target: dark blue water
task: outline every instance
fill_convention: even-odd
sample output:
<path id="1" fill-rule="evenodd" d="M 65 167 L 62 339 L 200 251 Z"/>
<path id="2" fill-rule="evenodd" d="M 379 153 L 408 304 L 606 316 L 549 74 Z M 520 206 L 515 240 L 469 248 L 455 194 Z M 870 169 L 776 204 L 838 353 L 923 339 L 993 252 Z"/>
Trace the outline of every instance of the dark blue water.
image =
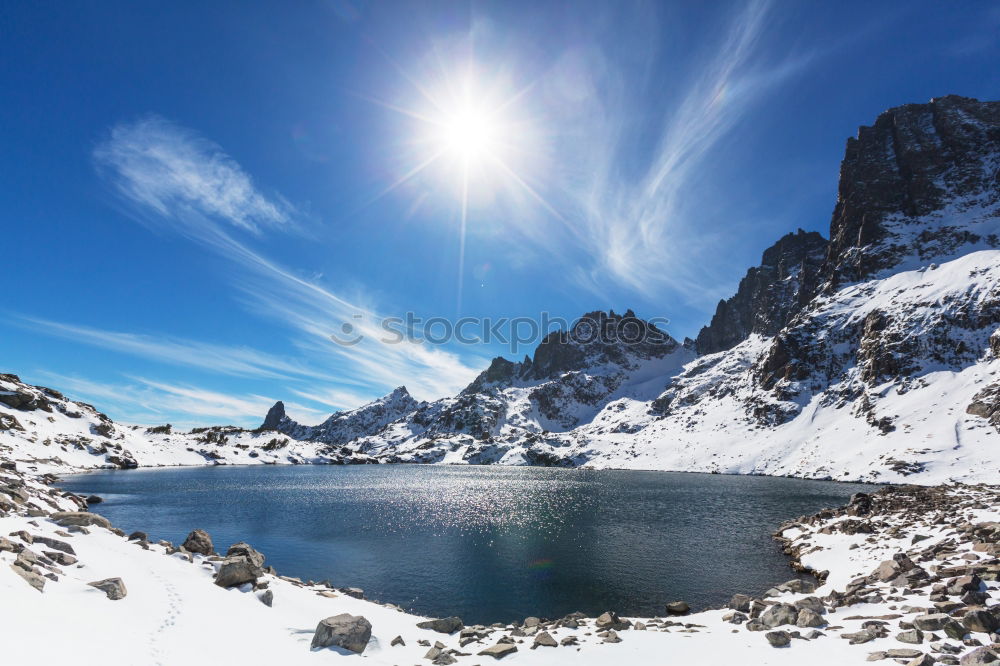
<path id="1" fill-rule="evenodd" d="M 220 552 L 236 541 L 247 540 L 282 574 L 364 588 L 368 596 L 428 615 L 460 615 L 468 622 L 510 621 L 532 615 L 554 618 L 578 610 L 594 615 L 610 608 L 627 615 L 662 615 L 664 603 L 682 598 L 697 608 L 722 604 L 735 592 L 759 593 L 794 576 L 771 534 L 783 520 L 841 504 L 863 486 L 778 478 L 626 471 L 599 471 L 534 468 L 385 465 L 381 466 L 293 466 L 217 467 L 98 472 L 67 477 L 61 486 L 78 493 L 96 493 L 106 500 L 94 508 L 126 531 L 144 530 L 153 538 L 181 542 L 192 528 L 207 529 Z"/>

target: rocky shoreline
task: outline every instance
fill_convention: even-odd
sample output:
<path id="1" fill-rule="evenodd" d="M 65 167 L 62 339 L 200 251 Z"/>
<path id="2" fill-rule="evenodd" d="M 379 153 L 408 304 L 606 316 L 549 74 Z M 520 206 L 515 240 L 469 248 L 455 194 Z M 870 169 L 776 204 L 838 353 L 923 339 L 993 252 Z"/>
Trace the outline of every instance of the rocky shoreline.
<path id="1" fill-rule="evenodd" d="M 891 659 L 914 666 L 933 664 L 985 664 L 1000 660 L 1000 605 L 994 597 L 1000 587 L 1000 486 L 896 486 L 853 496 L 848 506 L 790 520 L 775 532 L 796 571 L 814 575 L 818 583 L 796 579 L 775 587 L 759 598 L 737 593 L 726 608 L 693 613 L 684 602 L 668 604 L 660 618 L 624 618 L 611 610 L 593 619 L 578 612 L 556 620 L 530 617 L 519 623 L 465 626 L 460 618 L 419 618 L 393 605 L 364 600 L 364 591 L 283 576 L 265 564 L 265 556 L 247 543 L 233 544 L 220 556 L 207 533 L 194 529 L 182 545 L 149 541 L 145 533 L 126 534 L 87 509 L 100 498 L 85 498 L 55 488 L 56 477 L 20 472 L 14 462 L 4 462 L 0 471 L 0 540 L 0 591 L 36 605 L 34 617 L 0 611 L 4 627 L 20 624 L 25 631 L 60 613 L 60 598 L 71 589 L 81 598 L 94 622 L 102 619 L 102 603 L 129 604 L 147 581 L 135 579 L 134 573 L 109 571 L 99 556 L 130 563 L 141 558 L 153 578 L 170 576 L 197 581 L 188 604 L 237 603 L 259 621 L 280 627 L 288 621 L 278 608 L 301 605 L 316 609 L 310 622 L 297 617 L 282 653 L 297 664 L 300 655 L 361 653 L 385 663 L 478 663 L 485 657 L 536 664 L 618 659 L 651 664 L 662 650 L 686 652 L 694 647 L 702 663 L 730 663 L 726 655 L 752 649 L 761 656 L 755 663 L 784 663 L 790 653 L 802 653 L 790 662 L 847 663 Z"/>

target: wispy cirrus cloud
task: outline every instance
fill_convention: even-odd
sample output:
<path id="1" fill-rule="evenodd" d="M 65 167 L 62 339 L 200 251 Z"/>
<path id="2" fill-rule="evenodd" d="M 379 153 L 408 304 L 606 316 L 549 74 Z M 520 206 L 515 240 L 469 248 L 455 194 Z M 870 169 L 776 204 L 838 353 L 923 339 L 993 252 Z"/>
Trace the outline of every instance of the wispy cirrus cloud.
<path id="1" fill-rule="evenodd" d="M 259 425 L 267 411 L 275 401 L 275 397 L 252 394 L 228 394 L 195 386 L 162 382 L 139 377 L 126 377 L 126 381 L 119 383 L 106 383 L 50 372 L 39 372 L 41 380 L 65 392 L 74 399 L 91 401 L 104 411 L 112 411 L 119 421 L 130 423 L 155 424 L 169 421 L 178 428 L 187 428 L 209 424 L 231 424 L 252 428 Z M 325 412 L 294 402 L 285 402 L 289 415 L 307 422 L 315 422 L 324 417 Z"/>
<path id="2" fill-rule="evenodd" d="M 218 146 L 189 130 L 155 117 L 115 126 L 93 153 L 98 170 L 131 207 L 133 215 L 144 223 L 180 233 L 216 252 L 240 269 L 233 281 L 240 298 L 251 310 L 292 328 L 289 345 L 306 360 L 302 362 L 285 361 L 256 352 L 189 341 L 156 340 L 127 333 L 84 331 L 83 341 L 106 347 L 120 341 L 127 350 L 181 363 L 197 363 L 223 372 L 336 377 L 325 391 L 320 387 L 296 388 L 302 393 L 336 399 L 339 407 L 354 407 L 346 400 L 377 397 L 378 392 L 404 384 L 419 398 L 437 398 L 454 392 L 472 380 L 487 360 L 473 354 L 463 355 L 409 340 L 387 341 L 378 311 L 341 295 L 254 250 L 235 234 L 287 230 L 295 227 L 295 209 L 279 197 L 266 197 L 255 187 L 249 175 Z M 336 345 L 329 339 L 346 321 L 363 340 L 351 346 Z M 72 333 L 70 326 L 49 322 L 57 334 Z"/>
<path id="3" fill-rule="evenodd" d="M 770 3 L 762 0 L 749 3 L 731 17 L 720 41 L 706 45 L 704 54 L 684 54 L 696 61 L 686 66 L 694 74 L 686 80 L 671 80 L 658 114 L 649 119 L 649 90 L 663 90 L 651 77 L 665 75 L 662 67 L 653 67 L 653 59 L 661 51 L 663 37 L 659 31 L 630 30 L 638 45 L 627 53 L 649 53 L 650 63 L 637 69 L 646 73 L 643 81 L 622 74 L 627 68 L 600 47 L 576 47 L 566 52 L 552 67 L 544 83 L 552 104 L 564 110 L 569 128 L 559 147 L 562 164 L 580 166 L 566 174 L 566 206 L 575 212 L 565 214 L 565 230 L 591 260 L 577 268 L 578 282 L 599 293 L 609 282 L 649 296 L 661 295 L 665 287 L 680 295 L 687 294 L 713 305 L 719 294 L 705 285 L 719 285 L 718 275 L 706 275 L 707 270 L 719 270 L 718 263 L 705 258 L 719 240 L 702 221 L 715 204 L 705 183 L 715 183 L 709 158 L 731 132 L 776 86 L 803 70 L 813 57 L 808 53 L 782 58 L 763 55 L 760 42 L 768 26 Z M 648 25 L 659 24 L 653 7 L 643 21 Z M 626 157 L 649 152 L 637 165 Z"/>
<path id="4" fill-rule="evenodd" d="M 202 215 L 257 234 L 263 228 L 291 226 L 295 209 L 280 196 L 266 196 L 258 190 L 249 174 L 216 144 L 187 129 L 156 115 L 151 115 L 137 121 L 115 125 L 93 152 L 94 161 L 108 180 L 124 198 L 164 219 L 203 225 Z"/>
<path id="5" fill-rule="evenodd" d="M 288 379 L 294 377 L 321 379 L 328 376 L 299 362 L 285 359 L 247 347 L 233 347 L 180 338 L 113 331 L 20 315 L 12 321 L 38 332 L 144 358 L 226 375 L 278 379 Z"/>

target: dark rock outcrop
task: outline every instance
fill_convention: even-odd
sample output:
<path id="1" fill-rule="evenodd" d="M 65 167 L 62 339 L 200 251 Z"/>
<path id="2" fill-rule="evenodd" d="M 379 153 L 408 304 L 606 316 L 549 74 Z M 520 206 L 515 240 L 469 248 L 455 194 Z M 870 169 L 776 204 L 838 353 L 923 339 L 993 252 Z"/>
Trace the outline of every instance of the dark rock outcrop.
<path id="1" fill-rule="evenodd" d="M 707 354 L 729 349 L 755 333 L 765 336 L 772 336 L 778 333 L 799 310 L 815 296 L 821 281 L 821 270 L 826 255 L 828 242 L 820 234 L 801 230 L 788 234 L 764 251 L 760 266 L 750 268 L 741 282 L 735 295 L 719 303 L 710 324 L 702 328 L 695 342 L 698 354 Z"/>
<path id="2" fill-rule="evenodd" d="M 831 223 L 829 254 L 823 273 L 832 287 L 870 277 L 884 269 L 894 267 L 907 255 L 925 259 L 950 254 L 962 246 L 979 243 L 995 247 L 1000 244 L 996 238 L 982 238 L 970 224 L 952 226 L 947 218 L 918 220 L 954 204 L 957 212 L 978 210 L 983 219 L 1000 215 L 1000 175 L 992 161 L 1000 150 L 1000 102 L 987 102 L 951 95 L 922 104 L 907 104 L 882 112 L 871 127 L 861 127 L 856 138 L 849 138 L 841 167 L 838 198 Z"/>

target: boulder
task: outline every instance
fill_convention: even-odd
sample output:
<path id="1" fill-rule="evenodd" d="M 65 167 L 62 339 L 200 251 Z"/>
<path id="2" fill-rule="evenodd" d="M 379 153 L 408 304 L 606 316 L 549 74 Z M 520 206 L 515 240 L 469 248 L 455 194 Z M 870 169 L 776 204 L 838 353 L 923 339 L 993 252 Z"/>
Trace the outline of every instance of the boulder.
<path id="1" fill-rule="evenodd" d="M 491 656 L 497 659 L 500 659 L 517 651 L 517 647 L 512 643 L 498 643 L 495 645 L 487 648 L 476 654 L 483 656 Z"/>
<path id="2" fill-rule="evenodd" d="M 262 603 L 268 607 L 272 607 L 273 603 L 273 590 L 268 589 L 259 594 L 257 598 Z"/>
<path id="3" fill-rule="evenodd" d="M 43 591 L 45 583 L 45 578 L 33 571 L 24 568 L 13 563 L 10 568 L 31 586 L 40 592 Z"/>
<path id="4" fill-rule="evenodd" d="M 417 623 L 417 628 L 428 629 L 441 633 L 449 634 L 461 630 L 464 626 L 462 619 L 454 616 L 452 617 L 433 619 Z"/>
<path id="5" fill-rule="evenodd" d="M 612 611 L 607 611 L 598 617 L 595 622 L 597 628 L 601 630 L 621 630 L 626 629 L 631 626 L 631 622 L 627 620 L 622 620 L 617 614 Z"/>
<path id="6" fill-rule="evenodd" d="M 937 662 L 931 655 L 927 654 L 922 654 L 910 660 L 912 661 L 907 662 L 906 666 L 932 666 Z"/>
<path id="7" fill-rule="evenodd" d="M 789 645 L 790 641 L 790 635 L 785 631 L 773 631 L 765 633 L 765 637 L 772 647 L 784 647 Z"/>
<path id="8" fill-rule="evenodd" d="M 896 639 L 897 641 L 909 644 L 922 644 L 924 636 L 923 632 L 917 629 L 913 629 L 901 632 L 896 635 Z"/>
<path id="9" fill-rule="evenodd" d="M 311 644 L 312 649 L 334 646 L 342 648 L 359 654 L 363 653 L 371 637 L 372 626 L 366 618 L 343 613 L 320 621 L 317 626 Z"/>
<path id="10" fill-rule="evenodd" d="M 343 588 L 341 591 L 348 596 L 358 599 L 365 599 L 365 594 L 363 589 L 354 587 L 350 587 L 348 588 Z"/>
<path id="11" fill-rule="evenodd" d="M 130 541 L 148 541 L 148 536 L 146 532 L 140 531 L 135 531 L 126 538 Z"/>
<path id="12" fill-rule="evenodd" d="M 214 546 L 208 533 L 200 529 L 196 529 L 189 533 L 182 545 L 183 548 L 192 553 L 198 553 L 208 556 L 214 554 Z"/>
<path id="13" fill-rule="evenodd" d="M 109 600 L 119 600 L 124 598 L 127 594 L 126 588 L 121 578 L 115 577 L 91 582 L 87 584 L 91 586 L 103 591 Z"/>
<path id="14" fill-rule="evenodd" d="M 541 631 L 535 636 L 534 640 L 533 647 L 543 646 L 544 647 L 557 647 L 558 644 L 552 636 L 547 631 Z"/>
<path id="15" fill-rule="evenodd" d="M 961 666 L 982 666 L 988 664 L 993 664 L 1000 660 L 995 652 L 986 647 L 980 647 L 961 657 L 960 662 Z"/>
<path id="16" fill-rule="evenodd" d="M 990 633 L 995 631 L 998 627 L 997 618 L 991 613 L 985 610 L 970 610 L 962 617 L 962 623 L 969 631 L 983 633 Z"/>
<path id="17" fill-rule="evenodd" d="M 75 555 L 75 552 L 71 545 L 63 541 L 49 537 L 33 535 L 33 544 L 43 544 L 54 550 L 62 552 L 71 555 Z"/>
<path id="18" fill-rule="evenodd" d="M 804 628 L 823 626 L 826 622 L 823 617 L 811 609 L 805 608 L 799 610 L 796 622 L 796 626 Z"/>
<path id="19" fill-rule="evenodd" d="M 688 613 L 691 611 L 689 604 L 683 601 L 675 601 L 670 603 L 666 604 L 666 613 L 674 615 L 683 615 Z"/>
<path id="20" fill-rule="evenodd" d="M 105 517 L 89 512 L 77 511 L 75 512 L 57 512 L 50 515 L 49 518 L 61 526 L 72 526 L 72 525 L 84 527 L 91 526 L 97 526 L 110 529 L 112 524 Z"/>
<path id="21" fill-rule="evenodd" d="M 942 629 L 947 622 L 951 619 L 949 615 L 942 613 L 929 614 L 921 615 L 914 618 L 912 623 L 915 628 L 924 631 L 938 631 Z"/>
<path id="22" fill-rule="evenodd" d="M 254 582 L 263 574 L 263 569 L 245 556 L 226 557 L 215 577 L 215 584 L 221 587 L 227 588 Z"/>
<path id="23" fill-rule="evenodd" d="M 731 599 L 727 607 L 738 612 L 749 613 L 751 605 L 752 599 L 750 596 L 743 594 L 735 594 Z"/>
<path id="24" fill-rule="evenodd" d="M 798 618 L 799 613 L 792 604 L 774 604 L 766 609 L 760 616 L 760 621 L 766 628 L 773 628 L 784 625 L 795 624 Z"/>
<path id="25" fill-rule="evenodd" d="M 239 542 L 230 546 L 226 553 L 226 557 L 241 556 L 245 557 L 258 567 L 262 568 L 264 566 L 265 556 L 248 544 L 244 542 Z"/>

